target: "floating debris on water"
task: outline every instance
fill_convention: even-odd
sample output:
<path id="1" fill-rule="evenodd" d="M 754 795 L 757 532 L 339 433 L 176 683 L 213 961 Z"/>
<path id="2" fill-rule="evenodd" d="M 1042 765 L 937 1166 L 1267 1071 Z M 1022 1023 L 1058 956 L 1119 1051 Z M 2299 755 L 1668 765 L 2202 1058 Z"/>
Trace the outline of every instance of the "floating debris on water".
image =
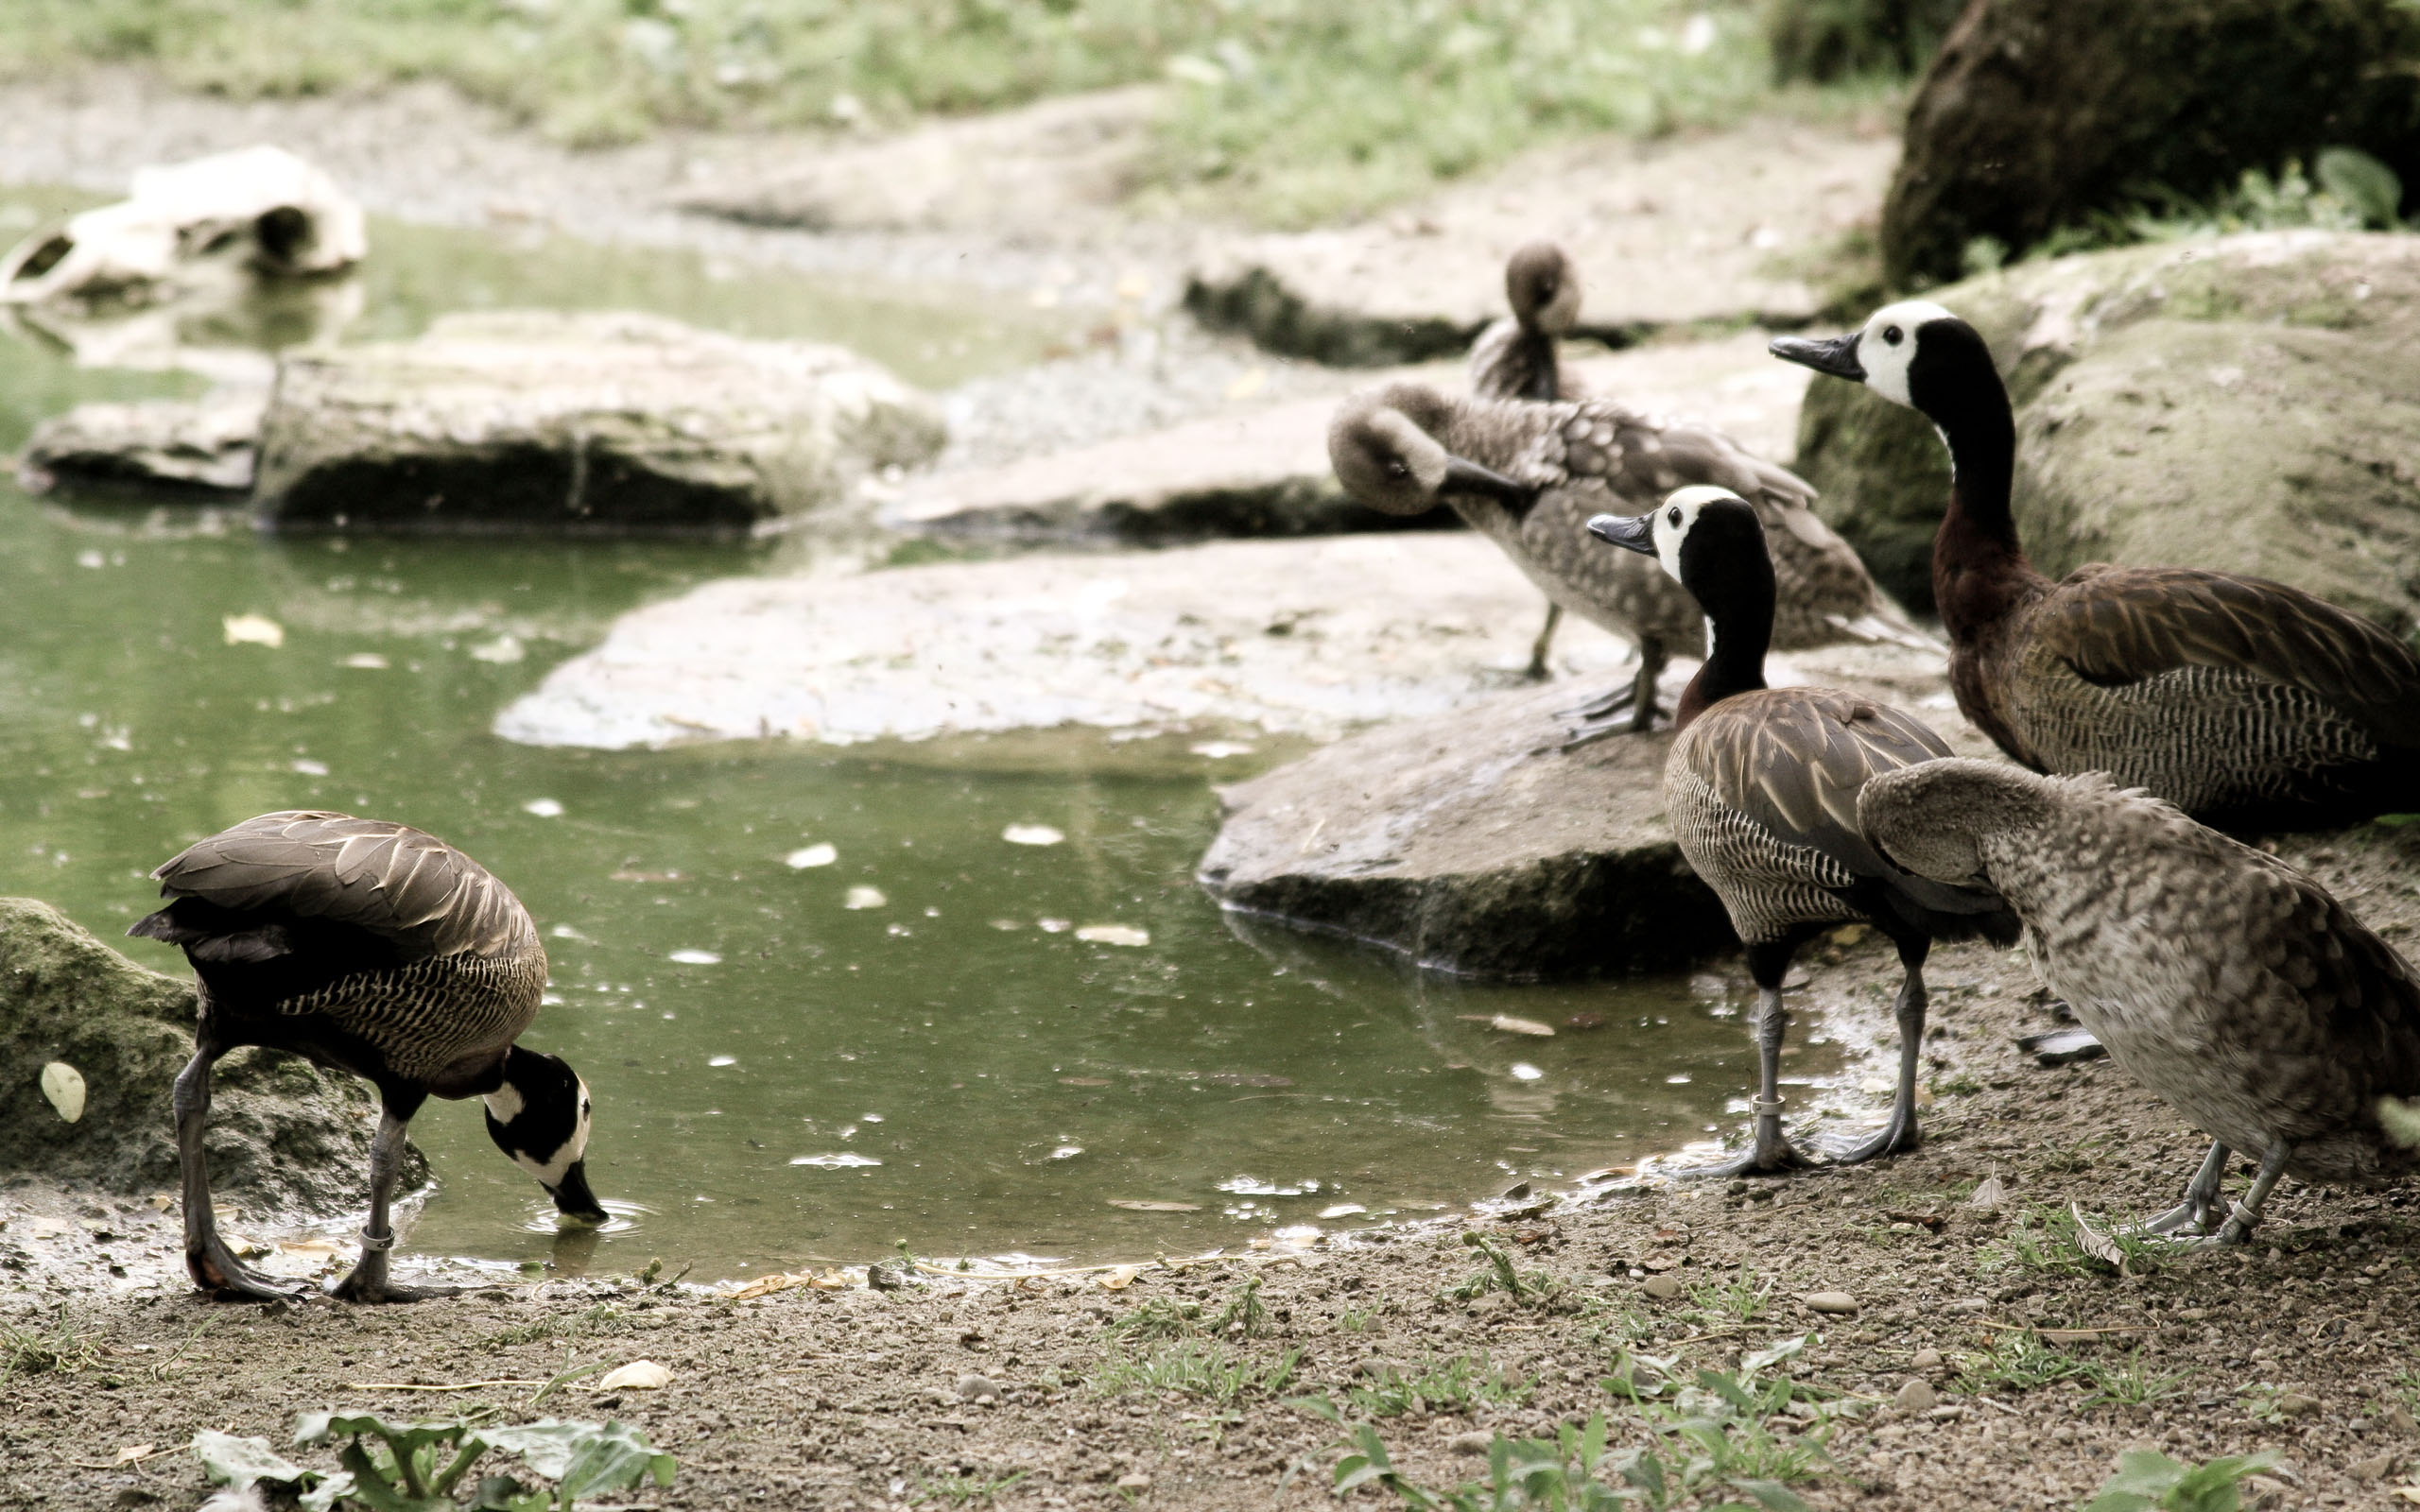
<path id="1" fill-rule="evenodd" d="M 1488 1015 L 1466 1015 L 1457 1016 L 1464 1022 L 1483 1022 L 1495 1031 L 1535 1037 L 1553 1037 L 1557 1031 L 1551 1026 L 1540 1022 L 1503 1014 Z"/>
<path id="2" fill-rule="evenodd" d="M 350 654 L 339 663 L 348 668 L 365 670 L 387 670 L 389 666 L 389 659 L 381 654 L 371 652 Z"/>
<path id="3" fill-rule="evenodd" d="M 722 956 L 714 952 L 693 949 L 681 949 L 670 952 L 667 958 L 676 963 L 705 966 L 719 965 L 722 960 Z"/>
<path id="4" fill-rule="evenodd" d="M 560 816 L 565 812 L 562 803 L 550 798 L 539 798 L 527 802 L 522 806 L 525 812 L 543 818 L 550 818 Z"/>
<path id="5" fill-rule="evenodd" d="M 728 1055 L 711 1057 L 707 1064 L 714 1068 L 729 1067 L 736 1064 L 736 1057 Z"/>
<path id="6" fill-rule="evenodd" d="M 1155 1212 L 1189 1212 L 1201 1211 L 1201 1204 L 1175 1201 L 1142 1199 L 1109 1199 L 1108 1206 L 1129 1211 Z"/>
<path id="7" fill-rule="evenodd" d="M 1542 1079 L 1545 1074 L 1538 1068 L 1527 1063 L 1516 1063 L 1510 1068 L 1510 1074 L 1517 1080 L 1531 1081 Z"/>
<path id="8" fill-rule="evenodd" d="M 842 906 L 849 910 L 864 910 L 884 907 L 888 901 L 886 896 L 879 888 L 869 885 L 858 885 L 848 888 Z"/>
<path id="9" fill-rule="evenodd" d="M 823 1168 L 849 1168 L 879 1166 L 883 1163 L 880 1160 L 853 1153 L 838 1153 L 796 1157 L 789 1160 L 789 1165 Z"/>
<path id="10" fill-rule="evenodd" d="M 829 843 L 816 843 L 791 851 L 785 857 L 786 865 L 794 869 L 806 869 L 834 864 L 838 858 L 837 847 Z"/>
<path id="11" fill-rule="evenodd" d="M 1063 933 L 1074 927 L 1072 920 L 1057 918 L 1043 918 L 1036 920 L 1037 926 L 1045 933 L 1053 934 Z"/>
<path id="12" fill-rule="evenodd" d="M 297 758 L 289 764 L 289 769 L 300 775 L 314 776 L 327 776 L 330 770 L 326 764 L 313 759 L 305 758 Z"/>
<path id="13" fill-rule="evenodd" d="M 1195 744 L 1189 747 L 1189 751 L 1193 754 L 1215 760 L 1252 754 L 1256 747 L 1250 744 L 1229 741 L 1209 741 Z"/>
<path id="14" fill-rule="evenodd" d="M 222 624 L 225 644 L 257 644 L 274 648 L 282 646 L 285 636 L 283 627 L 277 622 L 257 614 L 243 614 L 223 617 Z"/>
<path id="15" fill-rule="evenodd" d="M 1044 847 L 1061 844 L 1065 837 L 1063 832 L 1050 825 L 1019 823 L 1008 825 L 1003 831 L 1001 838 L 1009 843 L 1027 846 Z"/>
<path id="16" fill-rule="evenodd" d="M 526 645 L 515 637 L 508 633 L 471 648 L 468 654 L 475 661 L 497 664 L 509 664 L 520 662 L 526 657 Z"/>
<path id="17" fill-rule="evenodd" d="M 1150 944 L 1150 936 L 1147 931 L 1131 926 L 1115 924 L 1097 924 L 1083 926 L 1076 930 L 1077 938 L 1087 942 L 1126 947 L 1142 947 Z"/>

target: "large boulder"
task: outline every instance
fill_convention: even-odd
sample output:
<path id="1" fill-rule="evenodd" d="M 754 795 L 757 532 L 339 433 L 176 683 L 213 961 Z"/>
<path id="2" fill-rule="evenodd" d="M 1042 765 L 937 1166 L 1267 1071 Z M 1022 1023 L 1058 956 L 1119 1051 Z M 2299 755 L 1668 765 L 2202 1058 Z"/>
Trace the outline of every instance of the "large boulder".
<path id="1" fill-rule="evenodd" d="M 2420 613 L 2420 237 L 2304 231 L 2149 246 L 2014 266 L 1938 291 L 1936 298 L 1974 324 L 1991 344 L 2018 410 L 2014 513 L 2028 554 L 2053 576 L 2089 561 L 2199 566 L 2270 576 L 2411 634 Z M 1911 606 L 1929 606 L 1929 548 L 1950 488 L 1947 455 L 1925 419 L 1845 382 L 1818 380 L 1802 411 L 1797 469 L 1824 492 L 1817 509 L 1859 549 L 1883 585 Z"/>
<path id="2" fill-rule="evenodd" d="M 254 477 L 260 427 L 267 398 L 265 391 L 240 389 L 194 401 L 164 400 L 89 403 L 38 423 L 20 459 L 19 481 L 30 491 L 135 490 L 206 500 L 238 498 L 250 493 Z"/>
<path id="3" fill-rule="evenodd" d="M 1228 909 L 1393 948 L 1420 966 L 1490 977 L 1542 978 L 1677 969 L 1737 947 L 1721 904 L 1690 868 L 1671 834 L 1661 789 L 1670 733 L 1617 734 L 1566 751 L 1570 706 L 1619 679 L 1605 677 L 1596 688 L 1578 682 L 1495 695 L 1449 713 L 1403 720 L 1351 736 L 1284 767 L 1221 790 L 1228 817 L 1200 867 L 1200 881 Z M 1962 754 L 1980 754 L 1986 743 L 1951 712 L 1940 657 L 1891 647 L 1836 647 L 1772 662 L 1772 680 L 1846 686 L 1921 712 Z M 1667 708 L 1687 671 L 1668 679 Z"/>
<path id="4" fill-rule="evenodd" d="M 0 1061 L 9 1090 L 0 1099 L 0 1173 L 144 1194 L 176 1191 L 179 1179 L 172 1103 L 173 1081 L 194 1052 L 195 986 L 134 964 L 43 902 L 0 898 Z M 379 1105 L 367 1084 L 278 1052 L 245 1048 L 220 1059 L 207 1142 L 215 1194 L 238 1200 L 254 1212 L 337 1213 L 361 1206 Z M 70 1123 L 41 1088 L 43 1072 L 54 1062 L 72 1068 L 84 1089 L 81 1115 Z M 405 1171 L 406 1190 L 426 1180 L 426 1164 L 415 1148 Z"/>
<path id="5" fill-rule="evenodd" d="M 461 532 L 748 533 L 842 499 L 865 472 L 928 461 L 945 438 L 934 404 L 877 366 L 841 348 L 811 343 L 752 341 L 632 313 L 498 312 L 446 316 L 417 340 L 313 352 L 285 358 L 264 426 L 256 493 L 264 522 L 278 528 Z"/>
<path id="6" fill-rule="evenodd" d="M 2060 230 L 2148 204 L 2204 199 L 2234 187 L 2247 167 L 2272 171 L 2331 146 L 2355 146 L 2388 163 L 2410 184 L 2420 180 L 2420 14 L 2395 0 L 1974 0 L 1940 48 L 1908 112 L 1903 156 L 1883 211 L 1880 232 L 1886 282 L 1897 288 L 1957 279 L 1972 242 L 1988 237 L 2009 252 L 2023 251 Z"/>

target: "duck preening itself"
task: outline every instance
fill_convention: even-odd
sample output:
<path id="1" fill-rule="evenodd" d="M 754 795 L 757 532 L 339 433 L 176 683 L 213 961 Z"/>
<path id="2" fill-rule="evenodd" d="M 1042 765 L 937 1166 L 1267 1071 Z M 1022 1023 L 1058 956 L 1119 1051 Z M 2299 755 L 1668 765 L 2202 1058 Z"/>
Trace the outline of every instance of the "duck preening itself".
<path id="1" fill-rule="evenodd" d="M 1772 639 L 1783 647 L 1914 637 L 1917 633 L 1884 601 L 1853 551 L 1806 508 L 1814 491 L 1787 471 L 1758 459 L 1718 432 L 1659 421 L 1601 399 L 1568 404 L 1452 399 L 1421 385 L 1399 384 L 1353 396 L 1330 423 L 1329 451 L 1336 475 L 1356 500 L 1383 512 L 1412 516 L 1444 503 L 1497 544 L 1556 606 L 1635 642 L 1641 654 L 1635 684 L 1580 711 L 1582 738 L 1613 730 L 1626 710 L 1631 730 L 1649 730 L 1656 713 L 1655 684 L 1672 647 L 1701 645 L 1704 622 L 1694 599 L 1649 562 L 1592 548 L 1582 531 L 1596 512 L 1641 510 L 1681 484 L 1716 484 L 1750 500 L 1768 525 L 1784 594 Z"/>
<path id="2" fill-rule="evenodd" d="M 2102 773 L 2048 778 L 1997 763 L 1952 759 L 1875 779 L 1858 799 L 1858 819 L 1888 858 L 1943 885 L 1996 889 L 2023 922 L 2026 946 L 2045 985 L 2063 995 L 2119 1064 L 2215 1141 L 2180 1206 L 2147 1226 L 2243 1241 L 2281 1175 L 2317 1183 L 2371 1184 L 2420 1167 L 2420 987 L 2411 967 L 2315 882 L 2281 860 L 2195 822 L 2169 802 L 2115 786 Z M 2240 1150 L 2260 1161 L 2250 1190 L 2221 1216 L 2221 1186 L 2228 1153 Z"/>
<path id="3" fill-rule="evenodd" d="M 1583 294 L 1577 271 L 1560 246 L 1542 240 L 1520 247 L 1506 263 L 1505 286 L 1512 316 L 1495 320 L 1477 338 L 1465 362 L 1471 392 L 1478 398 L 1550 402 L 1581 397 L 1561 366 L 1556 345 L 1576 324 Z"/>
<path id="4" fill-rule="evenodd" d="M 583 1160 L 592 1119 L 588 1089 L 562 1060 L 514 1043 L 536 1017 L 548 971 L 531 917 L 507 886 L 467 856 L 433 836 L 402 825 L 320 811 L 268 813 L 196 843 L 153 872 L 169 902 L 128 932 L 182 947 L 200 982 L 196 1054 L 175 1085 L 187 1266 L 197 1284 L 221 1296 L 269 1300 L 301 1289 L 240 1266 L 215 1228 L 203 1144 L 214 1062 L 229 1050 L 251 1044 L 289 1051 L 372 1081 L 383 1104 L 371 1159 L 371 1201 L 359 1262 L 333 1295 L 356 1301 L 410 1301 L 441 1290 L 401 1285 L 389 1279 L 389 1211 L 409 1121 L 427 1097 L 485 1097 L 487 1128 L 499 1148 L 544 1185 L 564 1215 L 595 1223 L 608 1217 L 587 1183 Z"/>
<path id="5" fill-rule="evenodd" d="M 2107 771 L 2122 786 L 2140 786 L 2209 821 L 2237 827 L 2337 823 L 2420 800 L 2420 658 L 2377 626 L 2303 592 L 2265 578 L 2188 568 L 2086 565 L 2055 584 L 2033 568 L 2020 547 L 2012 513 L 2015 434 L 2010 401 L 1988 349 L 1974 328 L 1939 304 L 1911 300 L 1877 310 L 1859 332 L 1834 339 L 1775 338 L 1774 354 L 1863 386 L 1934 421 L 1951 454 L 1955 481 L 1931 558 L 1937 606 L 1952 643 L 1951 679 L 1960 709 L 2014 760 L 2041 772 Z"/>
<path id="6" fill-rule="evenodd" d="M 1664 777 L 1664 799 L 1684 855 L 1721 900 L 1743 943 L 1758 995 L 1753 1023 L 1761 1063 L 1753 1143 L 1741 1156 L 1703 1174 L 1780 1171 L 1807 1163 L 1783 1134 L 1777 1069 L 1789 1020 L 1781 991 L 1793 954 L 1809 938 L 1847 921 L 1868 921 L 1893 943 L 1904 970 L 1894 1012 L 1901 1041 L 1898 1078 L 1890 1120 L 1878 1136 L 1833 1155 L 1845 1164 L 1912 1147 L 1916 1141 L 1915 1087 L 1927 1006 L 1923 967 L 1933 940 L 1980 936 L 2013 944 L 2017 923 L 1988 887 L 1933 881 L 1895 866 L 1869 845 L 1857 821 L 1858 792 L 1876 776 L 1950 756 L 1935 731 L 1898 710 L 1846 692 L 1812 687 L 1767 688 L 1763 668 L 1774 610 L 1775 576 L 1757 512 L 1732 491 L 1700 486 L 1676 491 L 1657 509 L 1635 518 L 1598 517 L 1588 526 L 1599 539 L 1652 558 L 1702 603 L 1710 627 L 1707 659 L 1684 694 Z"/>

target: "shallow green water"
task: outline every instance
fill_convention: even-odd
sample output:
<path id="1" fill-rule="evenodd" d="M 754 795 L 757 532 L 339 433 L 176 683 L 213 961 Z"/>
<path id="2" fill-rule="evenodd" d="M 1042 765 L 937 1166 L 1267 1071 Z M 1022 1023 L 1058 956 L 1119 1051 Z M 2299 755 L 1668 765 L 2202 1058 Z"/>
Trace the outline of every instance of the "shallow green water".
<path id="1" fill-rule="evenodd" d="M 47 898 L 107 936 L 153 905 L 147 869 L 198 835 L 270 808 L 330 807 L 409 820 L 462 845 L 515 886 L 546 933 L 555 987 L 529 1041 L 571 1057 L 596 1092 L 594 1185 L 629 1216 L 561 1260 L 626 1270 L 656 1255 L 705 1277 L 878 1255 L 902 1239 L 921 1253 L 1122 1257 L 1229 1244 L 1286 1224 L 1346 1225 L 1494 1193 L 1519 1176 L 1567 1176 L 1697 1136 L 1744 1083 L 1747 1048 L 1732 1005 L 1676 982 L 1491 988 L 1418 976 L 1383 955 L 1286 934 L 1239 934 L 1189 881 L 1217 819 L 1208 780 L 1234 767 L 1169 745 L 1143 753 L 1080 735 L 1011 771 L 767 746 L 614 754 L 513 747 L 488 733 L 493 713 L 633 605 L 785 558 L 729 546 L 261 540 L 237 515 L 52 506 L 0 489 L 0 890 Z M 517 1262 L 557 1252 L 542 1194 L 488 1146 L 474 1107 L 436 1103 L 414 1125 L 441 1180 L 406 1247 Z M 77 370 L 37 344 L 0 337 L 0 445 L 76 398 L 189 387 L 187 379 Z M 710 319 L 669 294 L 645 255 L 584 251 L 579 277 Z M 1503 1012 L 1557 1023 L 1581 1011 L 1611 1021 L 1598 1030 L 1526 1040 L 1469 1021 Z M 376 284 L 364 321 L 405 329 L 444 301 L 442 282 L 420 286 L 418 314 L 387 307 L 399 284 Z M 273 623 L 283 643 L 230 642 L 230 618 Z M 1147 945 L 1084 941 L 1090 924 L 1141 931 Z M 1052 826 L 1061 844 L 1010 844 L 1010 825 Z M 163 947 L 126 942 L 148 965 L 183 969 Z M 787 858 L 820 845 L 836 859 L 802 868 Z M 1193 1211 L 1133 1211 L 1128 1201 L 1194 1204 Z"/>

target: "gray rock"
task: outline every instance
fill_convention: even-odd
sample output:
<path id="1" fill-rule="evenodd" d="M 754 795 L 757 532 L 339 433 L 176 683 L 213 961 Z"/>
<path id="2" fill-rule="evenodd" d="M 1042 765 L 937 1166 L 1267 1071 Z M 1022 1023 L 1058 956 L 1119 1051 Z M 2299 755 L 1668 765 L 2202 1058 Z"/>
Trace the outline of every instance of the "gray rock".
<path id="1" fill-rule="evenodd" d="M 1241 237 L 1209 250 L 1189 274 L 1185 306 L 1207 324 L 1245 332 L 1270 350 L 1350 367 L 1420 360 L 1459 352 L 1502 307 L 1502 264 L 1515 246 L 1542 237 L 1558 240 L 1577 258 L 1587 295 L 1578 334 L 1622 343 L 1668 325 L 1770 318 L 1801 322 L 1817 309 L 1817 295 L 1803 280 L 1774 271 L 1775 254 L 1816 246 L 1875 211 L 1893 157 L 1890 143 L 1842 129 L 1775 123 L 1766 129 L 1637 143 L 1598 138 L 1525 158 L 1511 167 L 1392 214 L 1341 229 Z"/>
<path id="2" fill-rule="evenodd" d="M 1933 292 L 1989 340 L 2018 408 L 2015 521 L 2035 565 L 2056 577 L 2089 560 L 2210 567 L 2282 579 L 2407 634 L 2420 619 L 2420 584 L 2406 569 L 2420 549 L 2420 412 L 2405 397 L 2420 389 L 2420 244 L 2411 237 L 2305 231 L 2248 233 L 2207 242 L 2160 244 L 2017 266 Z M 1929 545 L 1948 496 L 1948 459 L 1927 421 L 1848 383 L 1824 379 L 1807 389 L 1796 468 L 1824 492 L 1817 510 L 1861 552 L 1884 587 L 1916 609 L 1930 607 Z"/>
<path id="3" fill-rule="evenodd" d="M 193 985 L 135 965 L 42 902 L 0 898 L 0 1057 L 10 1090 L 0 1097 L 0 1170 L 140 1194 L 175 1190 L 178 1178 L 171 1104 L 173 1079 L 192 1055 L 196 999 Z M 250 1210 L 334 1214 L 361 1204 L 378 1104 L 367 1084 L 279 1053 L 247 1048 L 218 1062 L 207 1143 L 215 1194 L 242 1200 Z M 88 1094 L 81 1118 L 66 1124 L 36 1088 L 41 1070 L 54 1060 L 76 1068 Z M 414 1148 L 404 1175 L 406 1190 L 426 1180 L 426 1163 Z"/>
<path id="4" fill-rule="evenodd" d="M 927 461 L 943 444 L 942 425 L 933 403 L 880 368 L 840 348 L 808 343 L 751 341 L 632 313 L 504 312 L 446 316 L 417 340 L 287 355 L 264 426 L 257 495 L 264 521 L 281 529 L 434 532 L 737 533 L 759 531 L 843 498 L 867 471 Z"/>
<path id="5" fill-rule="evenodd" d="M 1858 1310 L 1858 1302 L 1850 1293 L 1833 1291 L 1802 1294 L 1801 1299 L 1809 1310 L 1817 1314 L 1835 1315 L 1854 1315 Z"/>
<path id="6" fill-rule="evenodd" d="M 1199 868 L 1201 884 L 1229 909 L 1388 946 L 1426 966 L 1491 976 L 1548 977 L 1679 967 L 1737 947 L 1724 912 L 1682 858 L 1666 821 L 1660 782 L 1670 735 L 1615 736 L 1565 752 L 1569 709 L 1616 679 L 1604 676 L 1493 696 L 1449 713 L 1412 718 L 1353 736 L 1292 765 L 1223 790 L 1227 820 Z M 1938 659 L 1891 648 L 1838 647 L 1772 661 L 1772 678 L 1858 687 L 1926 713 L 1953 744 L 1976 739 L 1949 712 Z"/>
<path id="7" fill-rule="evenodd" d="M 252 486 L 266 392 L 238 392 L 192 402 L 165 400 L 87 404 L 38 423 L 20 459 L 20 480 L 29 491 L 131 489 L 210 498 L 248 495 Z"/>
<path id="8" fill-rule="evenodd" d="M 996 1400 L 1003 1395 L 1001 1387 L 982 1375 L 970 1373 L 959 1376 L 954 1385 L 959 1400 L 976 1401 L 987 1397 Z"/>
<path id="9" fill-rule="evenodd" d="M 1910 1367 L 1918 1371 L 1936 1370 L 1944 1366 L 1944 1357 L 1938 1349 L 1927 1347 L 1917 1351 L 1910 1360 Z"/>
<path id="10" fill-rule="evenodd" d="M 1894 1407 L 1907 1416 L 1917 1416 L 1931 1412 L 1939 1403 L 1937 1393 L 1929 1383 L 1921 1378 L 1910 1378 L 1901 1386 L 1893 1399 Z"/>
<path id="11" fill-rule="evenodd" d="M 1459 708 L 1517 675 L 1537 622 L 1537 593 L 1492 543 L 1468 533 L 1415 533 L 1220 543 L 1141 554 L 1027 556 L 994 562 L 932 564 L 845 576 L 728 579 L 624 616 L 600 647 L 564 663 L 497 718 L 497 732 L 521 743 L 619 747 L 781 736 L 838 744 L 1090 726 L 1123 730 L 1241 729 L 1332 738 L 1362 723 Z M 1596 684 L 1611 682 L 1621 644 L 1588 626 L 1558 645 L 1558 654 Z"/>
<path id="12" fill-rule="evenodd" d="M 1668 1274 L 1650 1275 L 1641 1284 L 1640 1289 L 1645 1295 L 1659 1300 L 1671 1300 L 1681 1296 L 1684 1288 L 1679 1279 Z"/>
<path id="13" fill-rule="evenodd" d="M 2322 1409 L 2322 1403 L 2314 1397 L 2303 1392 L 2288 1392 L 2276 1399 L 2275 1409 L 2280 1417 L 2294 1419 L 2317 1417 Z"/>
<path id="14" fill-rule="evenodd" d="M 1448 1441 L 1448 1449 L 1455 1453 L 1472 1455 L 1486 1455 L 1492 1449 L 1495 1435 L 1484 1431 L 1471 1430 L 1454 1435 Z"/>

